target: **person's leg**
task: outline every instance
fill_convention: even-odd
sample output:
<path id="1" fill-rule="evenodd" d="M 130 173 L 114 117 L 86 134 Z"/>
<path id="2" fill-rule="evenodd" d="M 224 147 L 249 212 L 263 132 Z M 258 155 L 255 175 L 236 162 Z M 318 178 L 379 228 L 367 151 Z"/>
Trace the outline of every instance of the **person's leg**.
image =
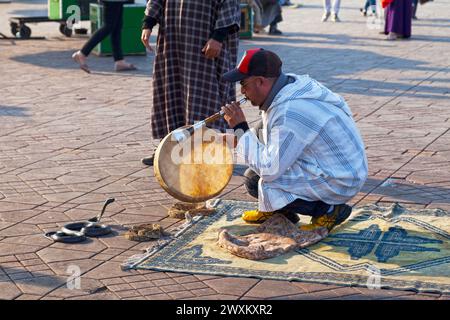
<path id="1" fill-rule="evenodd" d="M 258 197 L 258 183 L 260 178 L 259 175 L 249 168 L 244 172 L 244 186 L 246 187 L 248 194 L 257 199 Z M 264 121 L 260 120 L 253 125 L 252 124 L 252 129 L 256 131 L 256 135 L 261 142 L 263 142 L 264 141 L 263 136 L 263 122 Z"/>
<path id="2" fill-rule="evenodd" d="M 111 39 L 111 43 L 114 61 L 118 61 L 123 60 L 123 56 L 121 44 L 121 34 L 123 23 L 123 3 L 117 2 L 119 3 L 111 3 L 114 5 L 114 9 L 110 11 L 114 12 L 114 16 L 110 18 L 112 26 Z"/>
<path id="3" fill-rule="evenodd" d="M 331 205 L 321 201 L 308 201 L 300 199 L 296 199 L 296 200 L 282 208 L 273 212 L 259 212 L 258 210 L 246 211 L 242 217 L 246 222 L 262 222 L 266 220 L 276 213 L 281 213 L 294 224 L 298 222 L 299 220 L 298 214 L 306 215 L 312 217 L 310 224 L 303 225 L 299 228 L 306 231 L 322 227 L 326 227 L 330 231 L 335 227 L 343 222 L 350 216 L 352 209 L 351 207 L 345 204 Z M 250 169 L 246 169 L 248 170 L 244 173 L 245 179 L 244 183 L 249 194 L 258 199 L 258 189 L 260 177 L 253 171 Z"/>
<path id="4" fill-rule="evenodd" d="M 85 44 L 80 51 L 86 58 L 99 42 L 100 43 L 103 40 L 112 32 L 114 25 L 113 23 L 114 19 L 115 8 L 114 4 L 117 3 L 104 2 L 103 7 L 103 19 L 104 25 L 97 30 Z"/>
<path id="5" fill-rule="evenodd" d="M 296 199 L 296 200 L 288 205 L 281 209 L 276 211 L 275 213 L 283 213 L 291 222 L 296 223 L 300 220 L 298 214 L 306 215 L 313 217 L 319 217 L 323 215 L 328 213 L 331 208 L 333 207 L 321 201 L 308 201 L 300 199 Z"/>
<path id="6" fill-rule="evenodd" d="M 111 23 L 111 18 L 114 12 L 111 12 L 112 8 L 110 5 L 112 3 L 104 3 L 103 12 L 103 17 L 104 25 L 97 30 L 90 38 L 85 44 L 82 49 L 76 52 L 72 56 L 73 60 L 78 63 L 81 69 L 90 74 L 89 68 L 86 63 L 87 58 L 91 52 L 95 47 L 99 43 L 105 38 L 112 32 L 113 26 Z"/>
<path id="7" fill-rule="evenodd" d="M 124 59 L 121 44 L 121 37 L 123 22 L 123 3 L 117 3 L 117 8 L 115 9 L 114 26 L 111 35 L 111 40 L 114 62 L 115 60 L 115 71 L 125 71 L 136 70 L 136 68 L 133 64 L 127 63 Z"/>
<path id="8" fill-rule="evenodd" d="M 277 6 L 279 6 L 279 12 L 278 14 L 272 22 L 270 23 L 269 34 L 274 35 L 282 35 L 282 32 L 277 28 L 277 24 L 283 20 L 282 17 L 282 13 L 281 15 L 282 10 L 281 8 L 277 3 Z"/>
<path id="9" fill-rule="evenodd" d="M 418 19 L 416 15 L 417 11 L 418 3 L 419 0 L 413 0 L 413 8 L 412 19 L 416 20 Z"/>
<path id="10" fill-rule="evenodd" d="M 369 6 L 370 6 L 370 0 L 366 0 L 364 5 L 361 9 L 360 7 L 360 12 L 365 16 L 367 15 L 367 11 Z"/>
<path id="11" fill-rule="evenodd" d="M 250 195 L 255 198 L 258 199 L 258 189 L 259 180 L 260 178 L 258 174 L 249 168 L 244 172 L 244 185 L 246 189 L 249 194 Z"/>
<path id="12" fill-rule="evenodd" d="M 251 8 L 253 12 L 254 22 L 254 31 L 257 33 L 261 30 L 262 26 L 262 19 L 260 7 L 258 5 L 255 0 L 248 0 L 247 2 L 248 4 Z"/>
<path id="13" fill-rule="evenodd" d="M 351 214 L 353 208 L 345 204 L 336 205 L 330 206 L 326 213 L 319 214 L 322 210 L 320 205 L 318 206 L 319 210 L 315 211 L 315 215 L 313 215 L 309 224 L 300 226 L 300 230 L 309 231 L 319 228 L 326 227 L 329 232 L 338 225 L 345 221 Z"/>
<path id="14" fill-rule="evenodd" d="M 245 211 L 242 216 L 243 220 L 247 222 L 258 223 L 263 222 L 269 218 L 275 213 L 281 213 L 294 224 L 299 221 L 298 215 L 294 212 L 289 211 L 285 210 L 278 210 L 274 212 L 262 212 L 258 210 L 252 210 L 248 211 Z M 254 198 L 258 199 L 259 182 L 260 178 L 259 175 L 249 168 L 244 172 L 244 184 L 248 193 Z"/>
<path id="15" fill-rule="evenodd" d="M 332 205 L 327 204 L 321 201 L 306 201 L 301 199 L 297 199 L 282 209 L 283 210 L 289 213 L 296 213 L 313 217 L 312 218 L 310 224 L 303 225 L 299 228 L 306 231 L 322 227 L 326 227 L 330 232 L 335 227 L 347 219 L 351 215 L 352 208 L 346 204 Z"/>
<path id="16" fill-rule="evenodd" d="M 338 15 L 340 10 L 340 4 L 341 0 L 334 0 L 333 5 L 333 10 L 332 10 L 335 15 Z"/>
<path id="17" fill-rule="evenodd" d="M 280 213 L 286 216 L 289 220 L 295 224 L 299 221 L 298 212 L 291 208 L 296 208 L 296 206 L 293 207 L 289 205 L 274 212 L 263 213 L 257 210 L 247 211 L 243 213 L 243 219 L 248 222 L 262 222 L 266 220 L 271 217 L 275 213 Z M 253 171 L 252 169 L 248 168 L 244 173 L 244 185 L 248 193 L 253 197 L 258 199 L 259 182 L 260 178 L 258 174 Z M 310 209 L 308 212 L 312 212 Z"/>
<path id="18" fill-rule="evenodd" d="M 331 0 L 323 0 L 324 13 L 331 13 Z"/>
<path id="19" fill-rule="evenodd" d="M 367 6 L 365 10 L 366 10 L 366 15 L 369 8 L 369 6 L 373 16 L 378 17 L 377 11 L 376 0 L 367 0 L 366 5 Z"/>
<path id="20" fill-rule="evenodd" d="M 311 231 L 318 228 L 325 227 L 330 231 L 335 227 L 345 221 L 350 215 L 352 211 L 352 208 L 346 204 L 332 205 L 327 204 L 321 201 L 308 201 L 300 199 L 297 199 L 280 210 L 284 211 L 286 216 L 288 217 L 293 214 L 300 214 L 310 216 L 312 217 L 310 223 L 305 225 L 301 225 L 299 229 L 306 231 Z"/>
<path id="21" fill-rule="evenodd" d="M 370 0 L 366 0 L 364 7 L 364 10 L 366 13 L 370 5 Z"/>
<path id="22" fill-rule="evenodd" d="M 330 16 L 331 14 L 331 0 L 323 0 L 324 13 L 322 17 L 322 22 L 326 22 Z"/>
<path id="23" fill-rule="evenodd" d="M 147 157 L 145 157 L 141 159 L 141 163 L 148 166 L 153 166 L 154 164 L 154 159 L 156 150 L 161 140 L 159 139 L 153 139 L 152 142 L 152 147 L 151 155 Z"/>
<path id="24" fill-rule="evenodd" d="M 340 22 L 340 20 L 338 16 L 340 9 L 340 0 L 334 0 L 333 4 L 333 8 L 332 21 L 335 22 Z"/>

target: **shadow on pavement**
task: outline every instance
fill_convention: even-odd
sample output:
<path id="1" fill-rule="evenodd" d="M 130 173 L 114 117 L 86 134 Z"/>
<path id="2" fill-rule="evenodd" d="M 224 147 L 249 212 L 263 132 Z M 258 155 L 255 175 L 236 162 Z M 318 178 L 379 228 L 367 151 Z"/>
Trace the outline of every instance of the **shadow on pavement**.
<path id="1" fill-rule="evenodd" d="M 18 9 L 10 11 L 9 10 L 8 14 L 13 17 L 46 17 L 49 15 L 48 14 L 47 10 L 43 10 L 37 9 L 38 10 L 22 9 Z"/>
<path id="2" fill-rule="evenodd" d="M 410 70 L 433 72 L 444 72 L 450 69 L 432 67 L 428 61 L 415 60 L 395 57 L 357 49 L 335 49 L 311 47 L 295 47 L 295 51 L 287 49 L 291 45 L 285 44 L 286 40 L 279 40 L 268 43 L 264 43 L 261 47 L 279 54 L 283 62 L 283 71 L 301 74 L 306 74 L 335 90 L 340 94 L 361 94 L 367 96 L 380 96 L 393 97 L 398 95 L 400 91 L 404 97 L 439 99 L 449 99 L 443 94 L 446 88 L 435 88 L 423 85 L 417 85 L 417 82 L 425 79 L 420 79 L 415 82 L 387 82 L 386 79 L 375 80 L 356 78 L 348 79 L 355 75 L 361 74 L 372 69 L 384 69 L 396 74 L 401 71 Z M 241 42 L 240 49 L 240 57 L 242 52 L 258 45 L 253 42 Z M 339 85 L 339 88 L 334 89 L 334 85 Z M 411 88 L 415 89 L 408 92 Z"/>
<path id="3" fill-rule="evenodd" d="M 113 69 L 114 64 L 112 56 L 100 57 L 91 54 L 87 61 L 89 68 L 91 69 L 92 75 L 98 74 L 105 75 L 121 75 L 141 77 L 148 77 L 152 75 L 153 56 L 127 56 L 125 59 L 135 65 L 139 69 L 135 71 L 123 72 L 114 72 Z M 73 71 L 78 71 L 84 75 L 84 72 L 79 68 L 78 64 L 73 61 L 71 57 L 75 50 L 65 50 L 63 51 L 46 51 L 33 54 L 12 57 L 11 59 L 18 62 L 47 68 L 72 70 Z"/>
<path id="4" fill-rule="evenodd" d="M 50 275 L 45 273 L 40 273 L 39 271 L 33 272 L 32 276 L 29 272 L 22 270 L 24 269 L 19 269 L 8 267 L 2 267 L 5 273 L 16 283 L 23 283 L 25 284 L 30 283 L 30 285 L 41 287 L 48 287 L 53 288 L 58 287 L 66 283 L 66 279 L 59 277 Z"/>
<path id="5" fill-rule="evenodd" d="M 380 41 L 380 44 L 370 44 L 371 47 L 392 47 L 386 43 L 388 42 L 384 42 L 382 37 L 378 38 L 364 37 L 353 37 L 349 35 L 343 34 L 326 34 L 300 33 L 296 33 L 286 32 L 282 36 L 258 35 L 251 40 L 255 41 L 264 41 L 278 43 L 282 43 L 288 41 L 290 42 L 320 44 L 336 44 L 358 46 L 367 46 L 367 43 L 359 41 L 361 40 Z M 246 44 L 241 42 L 240 44 Z"/>
<path id="6" fill-rule="evenodd" d="M 25 112 L 29 109 L 28 108 L 20 107 L 8 106 L 4 106 L 0 105 L 0 117 L 7 116 L 22 117 L 26 117 L 30 116 Z"/>
<path id="7" fill-rule="evenodd" d="M 384 78 L 379 80 L 351 79 L 345 79 L 356 74 L 360 74 L 375 68 L 381 68 L 397 73 L 404 70 L 431 71 L 445 71 L 441 68 L 431 67 L 428 61 L 415 60 L 395 57 L 357 49 L 340 48 L 336 49 L 312 47 L 295 47 L 295 56 L 292 54 L 294 47 L 286 43 L 287 39 L 279 38 L 270 38 L 272 42 L 261 45 L 266 49 L 279 53 L 284 63 L 284 71 L 302 74 L 306 73 L 333 89 L 334 84 L 340 85 L 335 90 L 342 94 L 348 93 L 391 97 L 398 96 L 399 90 L 406 97 L 440 99 L 448 99 L 443 93 L 444 88 L 436 88 L 429 86 L 419 85 L 413 82 L 386 82 Z M 98 57 L 94 55 L 89 55 L 88 64 L 93 74 L 110 75 L 122 75 L 138 77 L 151 77 L 154 55 L 142 56 L 127 56 L 127 60 L 136 65 L 139 70 L 129 72 L 117 73 L 113 71 L 113 62 L 112 57 Z M 82 72 L 71 58 L 73 51 L 66 50 L 62 51 L 48 51 L 11 57 L 11 59 L 18 62 L 47 68 L 73 70 Z M 240 57 L 243 51 L 255 46 L 255 41 L 240 41 Z M 344 42 L 353 41 L 350 37 L 343 35 L 338 37 L 338 41 Z M 326 39 L 331 39 L 332 35 L 320 35 Z M 289 39 L 290 42 L 303 42 L 298 39 L 294 40 Z M 414 92 L 408 92 L 414 86 Z"/>
<path id="8" fill-rule="evenodd" d="M 408 203 L 422 204 L 426 205 L 432 202 L 439 204 L 439 203 L 446 204 L 450 203 L 450 188 L 412 183 L 402 179 L 393 179 L 381 180 L 372 178 L 368 178 L 360 192 L 366 193 L 370 193 L 370 195 L 377 195 L 386 196 L 392 198 L 392 202 L 397 200 L 401 203 L 402 200 Z"/>
<path id="9" fill-rule="evenodd" d="M 47 2 L 47 0 L 13 0 L 10 2 L 16 3 L 33 4 L 46 4 Z"/>
<path id="10" fill-rule="evenodd" d="M 450 37 L 429 36 L 419 35 L 412 35 L 412 37 L 413 39 L 410 40 L 418 40 L 428 42 L 436 42 L 449 43 L 450 41 Z M 450 27 L 450 26 L 446 26 L 449 27 Z"/>

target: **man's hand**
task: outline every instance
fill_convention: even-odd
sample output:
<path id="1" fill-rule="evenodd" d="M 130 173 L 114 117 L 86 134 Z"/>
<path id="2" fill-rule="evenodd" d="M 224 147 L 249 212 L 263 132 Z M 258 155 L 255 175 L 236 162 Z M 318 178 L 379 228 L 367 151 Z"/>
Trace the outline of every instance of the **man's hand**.
<path id="1" fill-rule="evenodd" d="M 152 47 L 150 46 L 149 42 L 152 30 L 150 29 L 143 29 L 141 35 L 141 40 L 145 47 L 151 52 L 153 52 L 154 51 Z"/>
<path id="2" fill-rule="evenodd" d="M 213 39 L 209 39 L 205 46 L 203 47 L 202 51 L 205 55 L 207 58 L 212 59 L 217 58 L 220 54 L 222 47 L 222 43 L 219 42 Z"/>
<path id="3" fill-rule="evenodd" d="M 233 128 L 237 125 L 241 123 L 246 121 L 245 115 L 244 114 L 238 102 L 234 102 L 232 103 L 222 107 L 222 111 L 225 113 L 224 118 L 227 122 L 231 128 Z"/>

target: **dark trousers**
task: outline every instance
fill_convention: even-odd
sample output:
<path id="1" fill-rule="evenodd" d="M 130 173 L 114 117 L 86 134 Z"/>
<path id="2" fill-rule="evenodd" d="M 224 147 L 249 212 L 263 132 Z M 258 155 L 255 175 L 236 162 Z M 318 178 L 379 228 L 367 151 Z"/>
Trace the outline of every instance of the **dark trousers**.
<path id="1" fill-rule="evenodd" d="M 292 216 L 296 214 L 300 214 L 309 216 L 313 217 L 317 217 L 327 213 L 331 206 L 321 201 L 308 201 L 300 199 L 296 199 L 295 201 L 278 210 L 275 211 L 275 213 L 282 213 L 288 216 Z M 244 174 L 245 180 L 244 184 L 247 190 L 250 195 L 258 199 L 258 182 L 260 178 L 255 172 L 248 168 Z"/>
<path id="2" fill-rule="evenodd" d="M 274 20 L 270 23 L 270 27 L 273 28 L 274 28 L 278 25 L 277 24 L 283 21 L 282 16 L 281 14 L 280 14 L 276 16 Z"/>
<path id="3" fill-rule="evenodd" d="M 419 0 L 413 0 L 413 4 L 412 2 L 413 8 L 413 15 L 411 16 L 416 17 L 417 9 Z"/>
<path id="4" fill-rule="evenodd" d="M 376 0 L 366 0 L 366 2 L 364 8 L 365 11 L 369 11 L 368 10 L 370 6 L 375 6 L 376 4 Z"/>
<path id="5" fill-rule="evenodd" d="M 123 60 L 123 55 L 121 45 L 121 31 L 123 23 L 123 7 L 124 3 L 116 2 L 110 2 L 106 1 L 102 3 L 104 7 L 103 13 L 104 13 L 103 17 L 104 25 L 95 32 L 83 47 L 80 51 L 87 57 L 95 47 L 95 46 L 103 40 L 109 35 L 111 35 L 111 42 L 114 61 Z"/>

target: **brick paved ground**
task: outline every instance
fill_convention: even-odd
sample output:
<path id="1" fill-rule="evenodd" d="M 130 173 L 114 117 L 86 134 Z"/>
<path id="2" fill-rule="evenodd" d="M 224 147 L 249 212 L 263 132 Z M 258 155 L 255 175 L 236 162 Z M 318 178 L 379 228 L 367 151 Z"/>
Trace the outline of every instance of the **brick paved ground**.
<path id="1" fill-rule="evenodd" d="M 118 74 L 112 72 L 112 59 L 92 57 L 89 62 L 94 72 L 90 75 L 80 72 L 69 57 L 87 39 L 82 37 L 66 38 L 59 34 L 57 23 L 32 26 L 33 35 L 47 35 L 47 40 L 14 41 L 0 40 L 0 299 L 292 299 L 448 299 L 448 296 L 303 283 L 144 271 L 121 272 L 119 265 L 124 259 L 144 249 L 148 244 L 137 244 L 117 235 L 74 245 L 52 243 L 41 235 L 66 223 L 95 216 L 106 197 L 115 197 L 117 201 L 108 208 L 104 222 L 115 226 L 117 234 L 123 232 L 123 227 L 144 222 L 156 222 L 167 228 L 179 222 L 166 216 L 166 210 L 174 200 L 161 190 L 150 169 L 143 167 L 138 160 L 151 149 L 149 121 L 152 56 L 130 58 L 139 68 L 139 72 Z M 385 42 L 377 29 L 369 28 L 358 9 L 363 0 L 344 1 L 341 16 L 343 23 L 320 23 L 321 9 L 320 0 L 308 0 L 303 8 L 284 10 L 285 21 L 279 25 L 286 35 L 275 38 L 263 35 L 241 43 L 241 52 L 249 47 L 260 46 L 279 52 L 285 62 L 285 70 L 309 74 L 345 97 L 350 104 L 367 146 L 371 176 L 362 192 L 354 199 L 353 204 L 402 202 L 409 206 L 450 209 L 450 44 L 447 0 L 437 0 L 418 9 L 420 20 L 414 23 L 412 41 Z M 43 0 L 0 4 L 0 32 L 9 34 L 8 17 L 29 12 L 46 14 Z M 82 290 L 66 289 L 67 267 L 72 264 L 80 265 L 82 272 Z M 235 176 L 224 194 L 227 199 L 246 199 L 241 178 Z M 381 187 L 386 178 L 397 178 L 397 187 Z M 256 119 L 256 110 L 247 110 L 250 119 Z"/>

